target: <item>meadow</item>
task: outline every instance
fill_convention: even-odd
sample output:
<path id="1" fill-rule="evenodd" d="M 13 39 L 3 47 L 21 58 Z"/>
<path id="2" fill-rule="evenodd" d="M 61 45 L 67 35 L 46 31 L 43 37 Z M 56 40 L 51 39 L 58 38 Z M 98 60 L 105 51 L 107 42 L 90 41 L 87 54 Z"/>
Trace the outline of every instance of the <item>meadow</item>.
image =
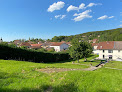
<path id="1" fill-rule="evenodd" d="M 122 62 L 112 61 L 111 61 L 108 63 L 103 67 L 97 70 L 93 71 L 85 71 L 83 70 L 67 71 L 62 72 L 46 73 L 36 70 L 43 69 L 51 68 L 76 69 L 85 69 L 89 67 L 90 67 L 90 63 L 92 63 L 92 65 L 96 65 L 100 62 L 99 61 L 91 62 L 84 62 L 83 63 L 84 59 L 81 59 L 79 64 L 78 65 L 76 60 L 74 65 L 72 62 L 73 61 L 65 61 L 58 63 L 37 63 L 21 61 L 7 60 L 0 60 L 0 92 L 121 92 L 122 90 L 122 70 L 112 69 L 105 68 L 108 67 L 121 69 L 122 65 Z M 89 57 L 88 60 L 92 59 L 94 57 Z"/>

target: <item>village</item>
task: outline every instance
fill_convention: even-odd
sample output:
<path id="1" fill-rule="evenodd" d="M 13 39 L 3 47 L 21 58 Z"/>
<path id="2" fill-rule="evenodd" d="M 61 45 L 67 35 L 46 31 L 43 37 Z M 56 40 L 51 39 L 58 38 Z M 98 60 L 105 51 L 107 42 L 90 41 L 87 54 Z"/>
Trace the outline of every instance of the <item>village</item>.
<path id="1" fill-rule="evenodd" d="M 98 39 L 92 39 L 94 40 L 90 40 L 87 42 L 91 43 L 91 44 L 93 48 L 93 53 L 98 55 L 100 56 L 96 59 L 102 59 L 100 60 L 106 59 L 118 61 L 122 61 L 122 41 L 111 41 L 99 42 L 98 44 Z M 72 47 L 71 42 L 67 42 L 63 41 L 59 42 L 49 42 L 45 41 L 44 43 L 41 41 L 37 42 L 37 44 L 33 44 L 35 43 L 31 41 L 30 40 L 25 42 L 20 40 L 14 40 L 13 43 L 14 45 L 15 43 L 16 47 L 26 47 L 28 49 L 35 49 L 37 50 L 43 48 L 47 50 L 54 50 L 56 52 L 66 51 L 71 45 Z M 3 40 L 1 37 L 0 43 L 4 41 Z M 13 44 L 9 42 L 8 44 Z"/>

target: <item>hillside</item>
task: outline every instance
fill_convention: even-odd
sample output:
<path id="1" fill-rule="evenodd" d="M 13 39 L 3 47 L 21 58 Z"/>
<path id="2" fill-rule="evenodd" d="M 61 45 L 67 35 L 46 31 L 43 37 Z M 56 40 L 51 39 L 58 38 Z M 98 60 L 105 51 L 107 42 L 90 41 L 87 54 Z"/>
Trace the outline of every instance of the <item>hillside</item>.
<path id="1" fill-rule="evenodd" d="M 89 32 L 81 34 L 68 36 L 55 36 L 50 40 L 54 42 L 67 41 L 67 42 L 72 40 L 74 38 L 81 38 L 82 40 L 86 40 L 86 41 L 95 39 L 99 39 L 99 41 L 122 41 L 122 28 L 119 28 L 115 29 L 107 30 L 103 31 L 99 31 Z"/>
<path id="2" fill-rule="evenodd" d="M 42 63 L 36 63 L 20 61 L 8 60 L 0 60 L 0 92 L 121 92 L 122 88 L 122 66 L 121 68 L 122 62 L 113 61 L 108 63 L 103 67 L 100 69 L 93 71 L 84 71 L 83 69 L 90 67 L 90 63 L 95 64 L 97 64 L 98 61 L 92 62 L 83 62 L 82 59 L 80 61 L 81 65 L 76 64 L 72 64 L 72 62 L 56 63 L 46 63 L 48 64 Z M 70 70 L 72 69 L 81 69 L 79 70 Z M 56 71 L 59 70 L 60 68 L 60 71 Z M 54 71 L 51 70 L 53 69 Z"/>

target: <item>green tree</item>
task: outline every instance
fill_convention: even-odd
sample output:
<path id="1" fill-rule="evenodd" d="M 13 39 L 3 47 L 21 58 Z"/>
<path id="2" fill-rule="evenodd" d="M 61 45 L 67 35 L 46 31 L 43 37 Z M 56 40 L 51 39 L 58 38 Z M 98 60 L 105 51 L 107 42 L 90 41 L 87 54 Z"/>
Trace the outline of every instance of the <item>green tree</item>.
<path id="1" fill-rule="evenodd" d="M 87 60 L 86 57 L 90 55 L 92 52 L 92 47 L 90 43 L 83 41 L 82 41 L 78 39 L 73 39 L 71 43 L 72 46 L 69 48 L 69 54 L 74 60 L 78 60 L 78 63 L 80 58 L 85 58 L 85 62 Z"/>

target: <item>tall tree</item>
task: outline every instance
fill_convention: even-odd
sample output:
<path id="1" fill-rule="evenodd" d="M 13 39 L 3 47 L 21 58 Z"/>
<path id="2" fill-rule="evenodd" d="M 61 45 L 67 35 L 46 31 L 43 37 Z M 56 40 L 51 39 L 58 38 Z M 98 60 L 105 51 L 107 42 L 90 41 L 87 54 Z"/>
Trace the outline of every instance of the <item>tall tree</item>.
<path id="1" fill-rule="evenodd" d="M 69 48 L 69 53 L 71 57 L 75 60 L 78 60 L 78 63 L 80 58 L 85 58 L 86 61 L 86 57 L 90 55 L 92 52 L 92 47 L 90 43 L 83 41 L 82 41 L 79 39 L 73 39 L 71 43 L 72 46 Z"/>

